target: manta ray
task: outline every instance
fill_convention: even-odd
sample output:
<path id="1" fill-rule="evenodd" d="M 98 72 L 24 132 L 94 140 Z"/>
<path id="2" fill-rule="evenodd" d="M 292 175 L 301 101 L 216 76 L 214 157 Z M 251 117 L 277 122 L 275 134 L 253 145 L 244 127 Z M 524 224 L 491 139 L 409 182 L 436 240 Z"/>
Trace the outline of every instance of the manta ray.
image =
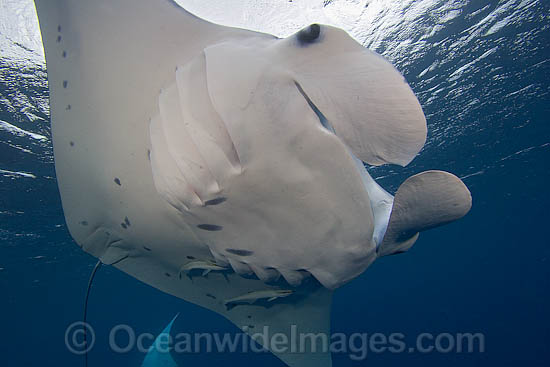
<path id="1" fill-rule="evenodd" d="M 293 324 L 302 333 L 330 333 L 330 303 L 335 290 L 361 274 L 378 257 L 408 251 L 422 231 L 459 219 L 470 210 L 471 195 L 460 179 L 444 171 L 426 171 L 406 179 L 393 197 L 374 181 L 365 167 L 387 164 L 407 165 L 420 151 L 426 141 L 427 125 L 421 106 L 403 76 L 381 56 L 362 47 L 343 30 L 315 23 L 286 38 L 213 24 L 192 15 L 170 0 L 35 0 L 46 55 L 56 173 L 66 222 L 71 236 L 85 252 L 155 288 L 223 315 L 238 326 L 254 325 L 257 330 L 267 325 L 270 336 L 278 333 L 289 334 Z M 274 353 L 289 366 L 331 366 L 331 353 L 310 348 L 299 353 L 278 349 Z M 289 294 L 295 291 L 299 296 L 275 297 L 269 302 L 247 302 L 228 309 L 223 302 L 251 294 Z M 181 269 L 228 269 L 194 277 L 181 276 Z"/>

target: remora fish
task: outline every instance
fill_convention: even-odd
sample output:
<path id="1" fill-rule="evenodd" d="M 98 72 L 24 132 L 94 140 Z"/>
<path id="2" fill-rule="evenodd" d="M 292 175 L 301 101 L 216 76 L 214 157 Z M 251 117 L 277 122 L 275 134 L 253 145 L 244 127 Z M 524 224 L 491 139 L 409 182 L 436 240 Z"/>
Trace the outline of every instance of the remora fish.
<path id="1" fill-rule="evenodd" d="M 224 305 L 229 309 L 239 304 L 252 304 L 261 299 L 265 299 L 269 302 L 273 301 L 280 298 L 288 297 L 295 292 L 292 290 L 264 290 L 262 291 L 256 291 L 250 292 L 240 296 L 225 300 Z"/>
<path id="2" fill-rule="evenodd" d="M 202 276 L 206 276 L 208 274 L 212 271 L 224 271 L 228 269 L 215 263 L 211 261 L 199 260 L 193 261 L 187 263 L 180 268 L 179 276 L 181 280 L 182 273 L 187 274 L 190 278 L 190 272 L 194 270 L 203 270 Z"/>

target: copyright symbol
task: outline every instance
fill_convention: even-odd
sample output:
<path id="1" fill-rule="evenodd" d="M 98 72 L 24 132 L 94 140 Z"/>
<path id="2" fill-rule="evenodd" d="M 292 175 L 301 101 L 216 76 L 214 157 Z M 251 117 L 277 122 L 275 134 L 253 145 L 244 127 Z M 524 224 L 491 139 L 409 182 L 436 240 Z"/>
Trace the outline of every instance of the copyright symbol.
<path id="1" fill-rule="evenodd" d="M 92 327 L 87 323 L 80 321 L 72 323 L 66 330 L 65 335 L 65 343 L 68 350 L 72 353 L 77 355 L 81 355 L 85 354 L 90 351 L 93 347 L 95 342 L 95 333 Z M 87 338 L 87 342 L 85 342 L 85 334 Z"/>

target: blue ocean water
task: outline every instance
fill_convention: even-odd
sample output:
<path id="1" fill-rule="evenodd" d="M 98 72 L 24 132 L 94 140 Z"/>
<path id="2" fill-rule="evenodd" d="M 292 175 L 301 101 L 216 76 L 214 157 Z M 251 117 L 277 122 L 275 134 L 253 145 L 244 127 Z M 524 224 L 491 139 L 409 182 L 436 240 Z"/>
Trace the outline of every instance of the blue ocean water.
<path id="1" fill-rule="evenodd" d="M 401 333 L 411 346 L 421 333 L 482 333 L 485 343 L 483 352 L 369 352 L 365 360 L 355 362 L 347 353 L 335 353 L 334 366 L 463 365 L 504 366 L 550 366 L 550 197 L 548 191 L 550 152 L 550 4 L 546 1 L 444 1 L 390 2 L 371 24 L 359 24 L 350 32 L 366 46 L 386 56 L 405 76 L 421 102 L 428 121 L 428 142 L 418 157 L 406 168 L 387 166 L 369 170 L 387 190 L 394 192 L 407 176 L 429 169 L 447 170 L 462 178 L 473 194 L 473 211 L 456 223 L 423 233 L 414 248 L 404 254 L 379 259 L 361 276 L 336 292 L 331 316 L 334 333 Z M 83 366 L 83 357 L 69 352 L 64 340 L 67 327 L 82 318 L 85 290 L 95 260 L 77 247 L 66 229 L 55 177 L 47 101 L 48 95 L 45 64 L 36 61 L 36 52 L 14 41 L 11 46 L 21 48 L 16 56 L 0 53 L 0 366 Z M 157 291 L 112 268 L 104 267 L 97 274 L 90 300 L 88 317 L 96 332 L 97 341 L 90 355 L 90 366 L 139 366 L 145 354 L 135 350 L 117 354 L 109 348 L 109 331 L 118 324 L 128 324 L 138 333 L 159 333 L 178 311 L 187 331 L 209 331 L 237 333 L 238 329 L 221 316 Z M 283 365 L 272 355 L 197 353 L 181 357 L 185 365 Z M 366 2 L 372 8 L 378 2 Z"/>

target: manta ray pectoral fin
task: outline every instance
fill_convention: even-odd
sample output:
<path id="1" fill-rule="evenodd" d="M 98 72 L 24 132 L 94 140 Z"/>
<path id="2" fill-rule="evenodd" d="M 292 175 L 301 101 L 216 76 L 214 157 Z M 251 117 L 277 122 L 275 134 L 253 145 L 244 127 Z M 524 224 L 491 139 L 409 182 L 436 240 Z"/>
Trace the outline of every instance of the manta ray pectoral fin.
<path id="1" fill-rule="evenodd" d="M 378 250 L 378 257 L 406 251 L 412 246 L 418 237 L 419 232 L 446 224 L 461 218 L 470 210 L 472 203 L 470 192 L 461 180 L 448 172 L 438 171 L 426 171 L 408 178 L 399 188 L 395 196 L 388 227 L 383 240 Z"/>
<path id="2" fill-rule="evenodd" d="M 277 299 L 279 297 L 272 297 L 270 298 L 266 301 L 271 302 Z"/>

